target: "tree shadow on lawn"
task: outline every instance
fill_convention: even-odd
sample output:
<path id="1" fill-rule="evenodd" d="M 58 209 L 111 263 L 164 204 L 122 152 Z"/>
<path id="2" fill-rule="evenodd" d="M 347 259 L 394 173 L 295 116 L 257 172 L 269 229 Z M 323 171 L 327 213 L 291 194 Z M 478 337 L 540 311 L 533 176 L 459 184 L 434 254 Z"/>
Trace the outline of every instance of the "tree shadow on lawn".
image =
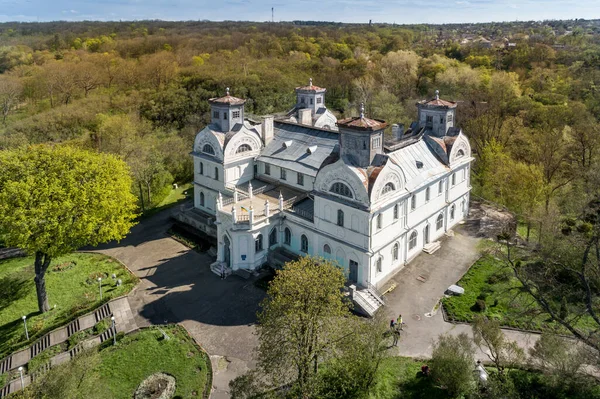
<path id="1" fill-rule="evenodd" d="M 23 298 L 29 293 L 30 278 L 28 276 L 24 276 L 24 273 L 13 273 L 0 279 L 0 311 L 9 306 L 13 302 Z"/>

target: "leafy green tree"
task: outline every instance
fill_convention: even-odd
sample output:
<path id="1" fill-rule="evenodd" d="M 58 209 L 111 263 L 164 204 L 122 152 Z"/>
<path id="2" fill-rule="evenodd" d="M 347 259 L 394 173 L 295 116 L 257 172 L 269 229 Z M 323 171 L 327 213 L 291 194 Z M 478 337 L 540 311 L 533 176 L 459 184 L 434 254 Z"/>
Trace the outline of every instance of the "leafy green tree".
<path id="1" fill-rule="evenodd" d="M 473 370 L 475 366 L 474 358 L 475 348 L 471 339 L 467 334 L 462 333 L 457 336 L 447 335 L 441 335 L 438 340 L 434 345 L 431 362 L 431 376 L 441 387 L 447 390 L 451 397 L 460 397 L 474 391 L 475 381 L 473 375 Z"/>
<path id="2" fill-rule="evenodd" d="M 506 338 L 500 327 L 500 323 L 495 320 L 491 320 L 484 317 L 477 317 L 473 325 L 474 342 L 488 357 L 495 365 L 500 373 L 504 373 L 505 368 L 518 366 L 524 359 L 524 352 L 515 341 L 511 341 Z"/>
<path id="3" fill-rule="evenodd" d="M 126 164 L 115 156 L 90 152 L 67 146 L 38 145 L 0 152 L 0 232 L 6 245 L 22 248 L 35 256 L 35 280 L 39 311 L 44 312 L 49 310 L 45 281 L 45 274 L 52 258 L 69 253 L 86 245 L 96 245 L 103 242 L 121 239 L 133 225 L 136 214 L 135 196 L 130 192 L 132 184 Z"/>

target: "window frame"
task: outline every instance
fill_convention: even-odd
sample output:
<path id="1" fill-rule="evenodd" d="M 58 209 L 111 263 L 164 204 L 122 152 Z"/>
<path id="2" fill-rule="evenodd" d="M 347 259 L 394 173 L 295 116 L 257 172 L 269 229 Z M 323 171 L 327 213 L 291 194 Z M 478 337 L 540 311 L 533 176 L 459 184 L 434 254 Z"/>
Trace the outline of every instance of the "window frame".
<path id="1" fill-rule="evenodd" d="M 382 213 L 379 213 L 376 218 L 376 226 L 378 230 L 381 230 L 383 225 L 383 222 Z"/>
<path id="2" fill-rule="evenodd" d="M 380 255 L 376 261 L 376 273 L 378 274 L 382 273 L 382 258 Z"/>
<path id="3" fill-rule="evenodd" d="M 409 250 L 412 250 L 416 248 L 417 246 L 418 235 L 417 231 L 413 231 L 410 235 L 409 238 L 409 242 L 408 244 Z"/>
<path id="4" fill-rule="evenodd" d="M 417 202 L 416 193 L 411 196 L 411 211 L 413 211 L 415 210 L 417 206 Z"/>
<path id="5" fill-rule="evenodd" d="M 444 218 L 443 213 L 440 213 L 436 219 L 436 231 L 438 231 L 442 229 L 444 224 Z"/>
<path id="6" fill-rule="evenodd" d="M 269 247 L 270 247 L 277 244 L 277 229 L 275 226 L 269 233 Z"/>
<path id="7" fill-rule="evenodd" d="M 430 201 L 431 197 L 430 193 L 431 191 L 429 185 L 427 188 L 426 186 L 425 195 L 425 202 L 428 203 Z"/>
<path id="8" fill-rule="evenodd" d="M 392 251 L 392 258 L 395 262 L 396 261 L 399 259 L 399 243 L 397 242 L 393 244 Z"/>
<path id="9" fill-rule="evenodd" d="M 217 154 L 216 153 L 213 146 L 211 144 L 207 143 L 205 144 L 204 144 L 202 149 L 202 153 L 208 154 L 213 156 Z M 211 150 L 207 151 L 207 148 Z"/>
<path id="10" fill-rule="evenodd" d="M 438 196 L 442 194 L 443 192 L 443 180 L 440 180 L 438 183 Z"/>
<path id="11" fill-rule="evenodd" d="M 285 181 L 286 179 L 287 181 L 287 172 L 285 168 L 281 167 L 280 170 L 280 179 Z"/>
<path id="12" fill-rule="evenodd" d="M 271 173 L 270 168 L 270 164 L 266 163 L 264 165 L 264 174 L 266 175 L 270 175 Z"/>
<path id="13" fill-rule="evenodd" d="M 323 249 L 323 253 L 330 255 L 331 255 L 331 248 L 328 244 L 324 244 Z"/>
<path id="14" fill-rule="evenodd" d="M 204 167 L 203 162 L 199 162 L 199 173 L 200 175 L 204 175 Z"/>
<path id="15" fill-rule="evenodd" d="M 304 175 L 302 173 L 298 172 L 297 173 L 297 184 L 303 186 L 304 184 Z"/>
<path id="16" fill-rule="evenodd" d="M 199 200 L 200 204 L 200 206 L 204 207 L 205 205 L 205 196 L 203 192 L 200 192 Z"/>
<path id="17" fill-rule="evenodd" d="M 354 199 L 354 197 L 352 191 L 348 185 L 342 182 L 334 182 L 330 187 L 329 192 L 339 195 L 343 197 Z"/>
<path id="18" fill-rule="evenodd" d="M 309 248 L 308 237 L 304 234 L 302 234 L 301 237 L 301 244 L 300 251 L 306 253 L 308 253 Z"/>
<path id="19" fill-rule="evenodd" d="M 214 179 L 218 181 L 219 179 L 219 171 L 218 167 L 215 166 L 214 170 L 215 174 Z"/>
<path id="20" fill-rule="evenodd" d="M 264 235 L 260 234 L 255 238 L 255 253 L 259 253 L 260 252 L 264 249 L 263 244 L 263 236 Z"/>
<path id="21" fill-rule="evenodd" d="M 236 110 L 234 111 L 232 111 L 232 118 L 240 118 L 241 112 L 242 111 Z"/>
<path id="22" fill-rule="evenodd" d="M 290 246 L 291 246 L 292 239 L 292 235 L 291 231 L 287 226 L 284 230 L 284 244 Z"/>
<path id="23" fill-rule="evenodd" d="M 235 153 L 238 154 L 242 153 L 251 152 L 252 151 L 252 147 L 248 144 L 244 143 L 240 145 L 237 148 Z"/>
<path id="24" fill-rule="evenodd" d="M 394 220 L 398 220 L 399 218 L 399 205 L 397 204 L 395 204 L 393 210 L 393 218 Z"/>
<path id="25" fill-rule="evenodd" d="M 343 210 L 339 209 L 337 211 L 337 225 L 341 227 L 344 227 L 344 214 Z"/>

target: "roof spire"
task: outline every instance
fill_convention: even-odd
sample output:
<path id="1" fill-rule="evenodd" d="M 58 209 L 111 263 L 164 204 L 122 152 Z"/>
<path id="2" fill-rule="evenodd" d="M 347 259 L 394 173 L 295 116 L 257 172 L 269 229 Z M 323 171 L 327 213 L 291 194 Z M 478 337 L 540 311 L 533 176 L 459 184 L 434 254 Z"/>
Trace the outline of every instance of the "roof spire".
<path id="1" fill-rule="evenodd" d="M 360 110 L 360 118 L 363 119 L 365 115 L 364 114 L 365 109 L 364 104 L 365 103 L 361 103 Z"/>
<path id="2" fill-rule="evenodd" d="M 435 90 L 436 101 L 437 100 L 439 100 L 439 90 Z"/>
<path id="3" fill-rule="evenodd" d="M 313 79 L 311 78 L 309 78 L 309 87 L 312 87 L 313 85 Z"/>
<path id="4" fill-rule="evenodd" d="M 226 96 L 230 96 L 230 89 L 228 86 L 226 89 Z"/>

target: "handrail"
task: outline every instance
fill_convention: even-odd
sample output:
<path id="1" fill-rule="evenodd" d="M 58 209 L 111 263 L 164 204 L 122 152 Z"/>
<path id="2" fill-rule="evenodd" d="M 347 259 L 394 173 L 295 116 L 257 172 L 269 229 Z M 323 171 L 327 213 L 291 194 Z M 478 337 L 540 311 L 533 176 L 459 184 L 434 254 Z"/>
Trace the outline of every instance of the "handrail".
<path id="1" fill-rule="evenodd" d="M 305 210 L 298 207 L 292 206 L 291 210 L 294 213 L 301 217 L 302 217 L 311 221 L 314 221 L 314 211 Z"/>
<path id="2" fill-rule="evenodd" d="M 371 315 L 374 315 L 377 310 L 377 309 L 372 306 L 365 298 L 363 298 L 361 293 L 357 291 L 355 291 L 352 299 L 356 302 L 366 311 Z"/>

